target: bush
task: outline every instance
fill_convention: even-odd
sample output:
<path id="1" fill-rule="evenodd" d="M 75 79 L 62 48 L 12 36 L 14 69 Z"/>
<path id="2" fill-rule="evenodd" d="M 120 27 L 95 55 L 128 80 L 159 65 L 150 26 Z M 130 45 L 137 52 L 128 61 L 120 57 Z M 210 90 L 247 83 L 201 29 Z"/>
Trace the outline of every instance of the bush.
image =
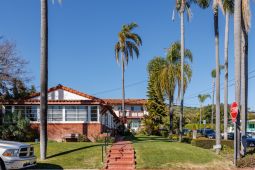
<path id="1" fill-rule="evenodd" d="M 216 142 L 215 143 L 215 139 L 201 138 L 197 138 L 199 139 L 193 139 L 191 142 L 192 145 L 195 146 L 200 147 L 206 149 L 212 149 Z M 229 140 L 222 140 L 221 143 L 222 146 L 226 146 L 232 149 L 233 149 L 234 146 L 233 141 Z"/>
<path id="2" fill-rule="evenodd" d="M 179 136 L 177 134 L 173 134 L 169 136 L 169 139 L 174 141 L 178 141 L 179 140 Z"/>
<path id="3" fill-rule="evenodd" d="M 187 143 L 190 144 L 192 140 L 192 138 L 188 137 L 183 137 L 182 140 L 183 143 Z"/>
<path id="4" fill-rule="evenodd" d="M 11 113 L 4 116 L 5 123 L 0 127 L 1 137 L 2 139 L 7 140 L 12 140 L 24 142 L 30 142 L 35 140 L 39 136 L 36 130 L 33 130 L 30 126 L 30 122 L 28 118 L 27 118 L 23 115 L 19 113 Z"/>
<path id="5" fill-rule="evenodd" d="M 80 142 L 88 142 L 89 140 L 86 135 L 80 134 L 79 133 L 77 141 Z"/>
<path id="6" fill-rule="evenodd" d="M 242 168 L 255 168 L 255 156 L 253 155 L 248 155 L 244 157 L 237 161 L 237 167 Z"/>
<path id="7" fill-rule="evenodd" d="M 160 133 L 161 136 L 167 138 L 169 136 L 169 132 L 166 130 L 161 130 Z"/>

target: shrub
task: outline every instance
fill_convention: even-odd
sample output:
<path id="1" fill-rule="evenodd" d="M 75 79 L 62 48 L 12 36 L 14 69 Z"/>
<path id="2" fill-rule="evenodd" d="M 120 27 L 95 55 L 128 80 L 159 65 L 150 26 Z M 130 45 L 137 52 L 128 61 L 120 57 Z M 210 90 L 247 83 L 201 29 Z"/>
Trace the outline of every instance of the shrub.
<path id="1" fill-rule="evenodd" d="M 33 130 L 30 126 L 30 120 L 20 113 L 11 113 L 4 116 L 5 123 L 0 127 L 1 134 L 0 134 L 2 139 L 7 140 L 14 140 L 23 142 L 34 141 L 39 136 L 36 130 Z"/>
<path id="2" fill-rule="evenodd" d="M 255 168 L 255 156 L 253 155 L 248 155 L 244 157 L 237 161 L 237 167 L 242 168 Z"/>
<path id="3" fill-rule="evenodd" d="M 80 142 L 88 142 L 89 140 L 86 135 L 80 134 L 79 133 L 77 141 Z"/>
<path id="4" fill-rule="evenodd" d="M 192 138 L 188 137 L 183 137 L 182 140 L 183 143 L 189 143 L 190 144 L 192 140 Z"/>
<path id="5" fill-rule="evenodd" d="M 178 141 L 179 137 L 177 134 L 173 134 L 169 136 L 169 139 L 174 141 Z"/>
<path id="6" fill-rule="evenodd" d="M 169 136 L 169 132 L 166 130 L 161 130 L 160 133 L 161 136 L 167 138 Z"/>
<path id="7" fill-rule="evenodd" d="M 212 149 L 216 142 L 215 143 L 215 139 L 201 138 L 197 138 L 199 139 L 193 139 L 191 142 L 192 145 L 195 146 L 200 147 L 206 149 Z M 233 149 L 234 143 L 233 145 L 233 141 L 229 140 L 222 140 L 221 143 L 222 146 L 226 146 L 232 149 Z"/>

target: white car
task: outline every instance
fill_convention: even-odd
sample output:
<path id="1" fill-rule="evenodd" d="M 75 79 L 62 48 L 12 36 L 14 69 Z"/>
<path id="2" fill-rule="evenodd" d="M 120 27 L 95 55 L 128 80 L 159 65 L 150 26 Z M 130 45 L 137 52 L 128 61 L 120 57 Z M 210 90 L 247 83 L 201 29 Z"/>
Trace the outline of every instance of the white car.
<path id="1" fill-rule="evenodd" d="M 17 169 L 26 168 L 37 165 L 36 164 L 36 158 L 34 155 L 34 149 L 32 145 L 22 143 L 9 141 L 1 140 L 0 141 L 0 170 Z"/>

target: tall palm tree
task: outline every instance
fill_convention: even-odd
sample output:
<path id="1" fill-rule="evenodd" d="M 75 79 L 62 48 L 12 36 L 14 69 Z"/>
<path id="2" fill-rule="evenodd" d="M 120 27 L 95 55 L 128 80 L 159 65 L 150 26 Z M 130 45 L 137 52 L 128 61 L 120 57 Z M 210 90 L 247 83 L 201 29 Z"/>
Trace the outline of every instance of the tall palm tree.
<path id="1" fill-rule="evenodd" d="M 242 7 L 241 0 L 235 0 L 234 7 L 234 46 L 235 64 L 235 100 L 238 104 L 238 107 L 240 111 L 241 87 L 241 66 L 240 68 L 241 62 L 241 9 Z M 235 129 L 237 129 L 235 132 L 235 136 L 237 140 L 235 140 L 234 144 L 236 149 L 234 154 L 237 159 L 241 158 L 240 157 L 240 136 L 239 138 L 240 131 L 238 127 L 240 123 L 240 116 L 237 117 L 237 121 L 235 124 Z"/>
<path id="2" fill-rule="evenodd" d="M 232 13 L 233 15 L 234 9 L 234 0 L 224 0 L 223 3 L 223 8 L 225 15 L 225 34 L 224 57 L 224 65 L 225 69 L 224 82 L 224 139 L 227 140 L 227 133 L 228 115 L 228 54 L 229 36 L 229 18 Z"/>
<path id="3" fill-rule="evenodd" d="M 41 63 L 40 67 L 41 71 L 40 74 L 41 80 L 40 85 L 41 89 L 40 102 L 40 156 L 41 160 L 45 160 L 46 159 L 47 149 L 47 108 L 48 96 L 47 92 L 48 86 L 48 4 L 47 0 L 41 0 Z"/>
<path id="4" fill-rule="evenodd" d="M 212 83 L 212 106 L 211 111 L 212 109 L 211 120 L 211 126 L 213 129 L 214 121 L 214 109 L 215 111 L 214 107 L 214 103 L 215 89 L 215 85 L 216 73 L 216 69 L 214 69 L 211 71 Z M 224 70 L 224 66 L 222 65 L 220 65 L 220 73 L 223 68 Z"/>
<path id="5" fill-rule="evenodd" d="M 183 117 L 183 113 L 184 95 L 184 62 L 185 48 L 184 29 L 185 28 L 184 23 L 184 13 L 186 9 L 186 11 L 188 18 L 188 20 L 191 16 L 191 11 L 190 9 L 191 3 L 195 3 L 199 5 L 199 7 L 203 8 L 207 8 L 209 5 L 209 0 L 176 0 L 176 9 L 180 14 L 180 20 L 181 20 L 180 24 L 181 34 L 181 74 L 180 93 L 180 106 L 181 104 L 180 111 L 180 129 L 179 127 L 180 133 L 179 139 L 181 142 L 182 138 L 182 131 Z"/>
<path id="6" fill-rule="evenodd" d="M 166 66 L 163 70 L 162 68 L 160 79 L 161 81 L 161 85 L 162 89 L 166 95 L 169 102 L 169 106 L 170 130 L 170 134 L 172 134 L 173 120 L 173 102 L 176 85 L 178 85 L 178 95 L 180 95 L 180 91 L 181 73 L 181 46 L 179 42 L 176 42 L 172 44 L 167 53 L 166 62 Z M 192 71 L 190 67 L 189 62 L 192 62 L 193 59 L 191 51 L 189 49 L 185 49 L 184 58 L 185 58 L 184 69 L 184 90 L 186 89 L 192 75 Z"/>
<path id="7" fill-rule="evenodd" d="M 242 10 L 241 32 L 242 30 L 241 39 L 241 86 L 241 120 L 242 137 L 241 154 L 244 155 L 246 154 L 246 145 L 245 141 L 247 128 L 247 111 L 248 89 L 248 34 L 250 27 L 250 13 L 249 0 L 243 0 L 242 3 Z"/>
<path id="8" fill-rule="evenodd" d="M 212 97 L 208 94 L 199 94 L 198 97 L 200 104 L 200 118 L 199 125 L 201 129 L 202 116 L 202 112 L 203 104 L 204 103 L 206 99 Z"/>
<path id="9" fill-rule="evenodd" d="M 121 56 L 122 74 L 122 111 L 124 118 L 126 117 L 125 108 L 125 83 L 124 78 L 125 66 L 127 65 L 130 58 L 133 59 L 134 53 L 138 59 L 139 55 L 139 48 L 142 44 L 142 40 L 140 36 L 138 34 L 131 32 L 138 26 L 136 23 L 132 22 L 132 23 L 124 25 L 123 25 L 121 30 L 118 34 L 118 41 L 115 45 L 115 53 L 116 61 L 119 62 Z"/>
<path id="10" fill-rule="evenodd" d="M 40 95 L 40 157 L 41 161 L 46 159 L 47 151 L 47 118 L 48 98 L 48 1 L 46 0 L 41 0 L 41 53 L 40 74 L 40 88 L 41 86 Z M 61 1 L 63 0 L 58 0 L 59 3 L 63 2 Z M 54 0 L 51 1 L 54 3 Z"/>
<path id="11" fill-rule="evenodd" d="M 216 71 L 216 146 L 220 146 L 221 143 L 220 125 L 220 69 L 219 52 L 219 35 L 218 18 L 218 11 L 219 7 L 222 7 L 222 3 L 221 0 L 214 0 L 213 3 L 214 22 L 215 43 L 215 53 Z M 216 153 L 219 154 L 220 150 L 220 147 L 217 147 L 216 149 Z"/>

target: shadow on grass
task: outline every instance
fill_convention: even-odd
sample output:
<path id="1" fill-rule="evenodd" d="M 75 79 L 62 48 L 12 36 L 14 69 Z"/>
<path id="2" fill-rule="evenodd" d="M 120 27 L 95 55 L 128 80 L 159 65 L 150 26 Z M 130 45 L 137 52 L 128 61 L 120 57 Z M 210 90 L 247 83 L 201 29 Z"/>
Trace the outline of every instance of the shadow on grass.
<path id="1" fill-rule="evenodd" d="M 95 147 L 100 146 L 103 144 L 98 144 L 96 145 L 92 145 L 78 148 L 66 151 L 62 152 L 52 155 L 51 155 L 47 157 L 48 159 L 51 158 L 64 155 L 67 154 L 77 151 L 85 149 Z"/>
<path id="2" fill-rule="evenodd" d="M 26 168 L 31 170 L 34 169 L 49 169 L 54 170 L 52 169 L 61 170 L 64 168 L 62 167 L 61 166 L 49 163 L 36 163 L 38 164 L 34 167 Z"/>

